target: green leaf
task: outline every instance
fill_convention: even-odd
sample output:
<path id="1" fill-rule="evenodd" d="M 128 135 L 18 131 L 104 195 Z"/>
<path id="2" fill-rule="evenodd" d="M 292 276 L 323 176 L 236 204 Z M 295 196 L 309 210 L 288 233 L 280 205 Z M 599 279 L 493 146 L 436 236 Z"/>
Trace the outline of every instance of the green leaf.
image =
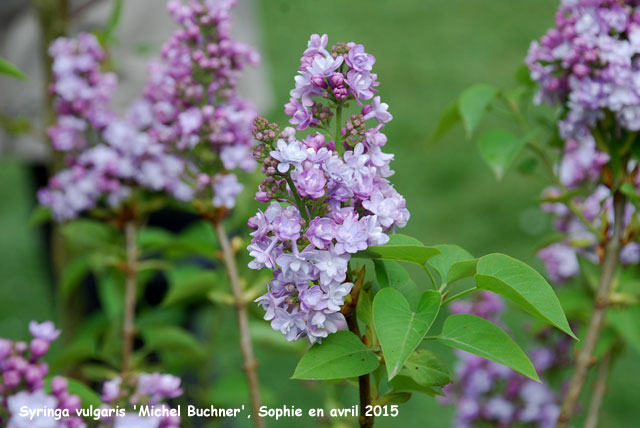
<path id="1" fill-rule="evenodd" d="M 366 325 L 371 326 L 373 325 L 372 304 L 371 294 L 370 290 L 366 290 L 362 289 L 359 295 L 356 310 L 356 314 L 358 319 L 362 321 Z"/>
<path id="2" fill-rule="evenodd" d="M 369 246 L 366 250 L 356 253 L 354 257 L 374 259 L 392 260 L 409 262 L 417 264 L 424 268 L 427 261 L 440 252 L 434 247 L 429 247 L 425 246 L 419 241 L 413 238 L 403 235 L 397 234 L 391 236 L 389 242 L 383 246 Z"/>
<path id="3" fill-rule="evenodd" d="M 563 287 L 565 288 L 558 289 L 556 293 L 564 311 L 568 318 L 574 321 L 581 321 L 588 322 L 593 305 L 593 301 L 591 297 L 587 295 L 587 294 L 583 288 L 575 288 Z"/>
<path id="4" fill-rule="evenodd" d="M 442 332 L 438 341 L 447 346 L 469 352 L 508 367 L 538 382 L 539 378 L 530 360 L 515 342 L 500 328 L 494 324 L 478 316 L 467 314 L 455 314 L 448 317 L 445 321 Z"/>
<path id="5" fill-rule="evenodd" d="M 90 263 L 88 257 L 78 257 L 65 265 L 62 271 L 60 279 L 60 290 L 65 298 L 70 297 L 82 281 L 90 272 Z"/>
<path id="6" fill-rule="evenodd" d="M 532 86 L 535 84 L 531 78 L 531 72 L 527 65 L 523 64 L 516 70 L 515 79 L 519 84 L 526 86 Z"/>
<path id="7" fill-rule="evenodd" d="M 451 382 L 451 376 L 445 364 L 433 353 L 429 351 L 419 349 L 414 352 L 407 360 L 400 374 L 411 378 L 420 385 L 425 386 L 443 386 Z"/>
<path id="8" fill-rule="evenodd" d="M 29 224 L 32 226 L 40 226 L 52 220 L 51 208 L 39 205 L 33 211 L 29 220 Z"/>
<path id="9" fill-rule="evenodd" d="M 445 109 L 441 116 L 436 129 L 435 133 L 433 134 L 432 141 L 436 142 L 442 138 L 446 133 L 458 123 L 462 120 L 459 110 L 458 103 L 454 102 Z"/>
<path id="10" fill-rule="evenodd" d="M 387 405 L 391 403 L 401 404 L 406 402 L 410 400 L 412 394 L 408 392 L 392 392 L 387 394 L 386 394 L 376 400 L 372 404 L 375 406 L 383 406 Z"/>
<path id="11" fill-rule="evenodd" d="M 456 245 L 437 245 L 436 247 L 441 253 L 431 258 L 428 262 L 439 274 L 443 282 L 449 283 L 461 278 L 461 274 L 460 269 L 466 266 L 466 269 L 462 269 L 462 271 L 468 271 L 468 265 L 460 265 L 452 272 L 455 279 L 450 279 L 451 268 L 460 262 L 469 261 L 473 261 L 474 257 L 466 250 Z M 472 274 L 475 273 L 475 267 Z"/>
<path id="12" fill-rule="evenodd" d="M 20 80 L 26 80 L 27 76 L 16 66 L 10 62 L 5 59 L 0 57 L 0 74 L 7 75 L 16 78 Z"/>
<path id="13" fill-rule="evenodd" d="M 82 251 L 88 249 L 94 249 L 96 248 L 103 249 L 119 237 L 118 232 L 103 222 L 87 219 L 78 219 L 66 224 L 62 228 L 62 233 L 69 243 L 75 249 Z"/>
<path id="14" fill-rule="evenodd" d="M 481 155 L 484 160 L 493 171 L 499 181 L 525 145 L 525 140 L 519 138 L 504 130 L 497 129 L 491 130 L 483 134 L 478 140 L 478 148 Z"/>
<path id="15" fill-rule="evenodd" d="M 622 310 L 610 310 L 607 315 L 609 323 L 625 340 L 626 342 L 638 352 L 640 352 L 640 306 L 635 306 Z"/>
<path id="16" fill-rule="evenodd" d="M 389 381 L 398 374 L 409 357 L 418 346 L 428 332 L 439 311 L 442 298 L 437 291 L 429 290 L 424 292 L 415 311 L 411 310 L 409 303 L 399 291 L 391 288 L 384 288 L 376 294 L 373 304 L 373 314 L 376 330 L 386 362 Z"/>
<path id="17" fill-rule="evenodd" d="M 356 335 L 349 331 L 343 330 L 330 335 L 320 344 L 315 344 L 300 360 L 291 379 L 325 380 L 357 377 L 371 372 L 377 368 L 379 364 L 378 359 L 372 350 L 366 347 Z"/>
<path id="18" fill-rule="evenodd" d="M 438 396 L 443 396 L 445 395 L 439 387 L 435 387 L 423 386 L 414 381 L 412 378 L 406 376 L 398 375 L 391 382 L 394 391 L 412 391 L 421 392 L 428 395 L 433 397 Z"/>
<path id="19" fill-rule="evenodd" d="M 377 281 L 381 288 L 389 287 L 401 292 L 405 297 L 409 303 L 412 309 L 416 309 L 421 293 L 414 281 L 411 279 L 409 274 L 404 267 L 397 262 L 389 260 L 374 260 L 374 265 Z"/>
<path id="20" fill-rule="evenodd" d="M 521 261 L 502 254 L 491 254 L 480 258 L 477 266 L 476 283 L 478 288 L 494 292 L 508 298 L 526 311 L 563 331 L 572 337 L 576 338 L 571 329 L 558 299 L 553 290 L 541 274 Z"/>
<path id="21" fill-rule="evenodd" d="M 107 44 L 112 40 L 116 30 L 119 24 L 122 13 L 123 4 L 123 0 L 114 0 L 113 7 L 105 25 L 103 32 L 104 36 L 104 40 Z"/>
<path id="22" fill-rule="evenodd" d="M 201 359 L 205 357 L 204 349 L 196 338 L 189 332 L 179 327 L 171 325 L 152 325 L 144 327 L 142 333 L 145 343 L 145 347 L 154 351 L 173 350 L 192 355 L 194 358 Z"/>
<path id="23" fill-rule="evenodd" d="M 169 247 L 174 244 L 175 235 L 168 231 L 167 230 L 155 227 L 145 227 L 140 230 L 137 236 L 137 242 L 139 247 L 147 251 L 158 250 L 162 250 Z"/>
<path id="24" fill-rule="evenodd" d="M 209 292 L 211 292 L 220 281 L 220 274 L 212 270 L 204 270 L 194 267 L 185 268 L 185 267 L 172 269 L 169 273 L 169 281 L 170 287 L 162 303 L 163 306 L 183 303 L 205 298 Z"/>
<path id="25" fill-rule="evenodd" d="M 477 84 L 464 91 L 461 95 L 458 103 L 459 111 L 461 117 L 467 134 L 467 138 L 471 137 L 481 118 L 498 93 L 497 89 L 492 86 L 485 84 Z"/>

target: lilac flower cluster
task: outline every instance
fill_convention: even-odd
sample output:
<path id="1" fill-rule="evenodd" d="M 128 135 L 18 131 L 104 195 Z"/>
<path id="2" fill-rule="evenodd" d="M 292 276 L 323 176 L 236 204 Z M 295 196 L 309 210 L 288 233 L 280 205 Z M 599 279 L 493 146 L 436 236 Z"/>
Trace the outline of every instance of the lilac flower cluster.
<path id="1" fill-rule="evenodd" d="M 638 55 L 640 51 L 640 3 L 636 0 L 563 0 L 556 15 L 556 27 L 549 30 L 539 41 L 532 44 L 526 61 L 531 70 L 531 76 L 540 86 L 538 100 L 561 104 L 567 108 L 567 114 L 559 125 L 562 138 L 566 140 L 572 138 L 580 142 L 589 141 L 592 129 L 608 116 L 613 116 L 621 130 L 640 131 L 640 63 Z"/>
<path id="2" fill-rule="evenodd" d="M 154 373 L 150 374 L 142 373 L 137 378 L 136 384 L 132 387 L 127 386 L 120 377 L 115 378 L 104 383 L 101 399 L 105 403 L 104 408 L 128 408 L 134 405 L 145 405 L 152 406 L 164 416 L 159 417 L 153 416 L 146 417 L 139 416 L 137 412 L 128 412 L 121 416 L 113 417 L 105 427 L 114 428 L 180 428 L 181 420 L 179 416 L 170 415 L 170 407 L 164 400 L 180 397 L 183 392 L 180 378 L 167 374 Z"/>
<path id="3" fill-rule="evenodd" d="M 492 362 L 478 356 L 461 351 L 455 351 L 460 360 L 456 368 L 455 382 L 444 387 L 447 396 L 440 399 L 441 403 L 456 406 L 456 416 L 454 424 L 455 428 L 465 428 L 489 426 L 504 428 L 515 426 L 549 428 L 554 426 L 560 411 L 557 398 L 547 385 L 533 381 L 513 371 L 505 366 Z M 475 293 L 473 301 L 456 301 L 451 304 L 451 311 L 455 313 L 472 313 L 497 323 L 504 307 L 500 298 L 489 292 Z M 550 346 L 541 346 L 530 353 L 535 367 L 539 373 L 548 372 L 565 364 L 564 357 L 569 350 L 569 341 L 563 338 Z"/>
<path id="4" fill-rule="evenodd" d="M 404 199 L 386 179 L 394 173 L 388 166 L 394 156 L 381 152 L 388 139 L 380 130 L 392 117 L 387 111 L 388 106 L 375 96 L 376 75 L 371 72 L 376 59 L 364 50 L 364 46 L 351 43 L 340 43 L 327 50 L 327 36 L 312 35 L 301 61 L 300 72 L 296 78 L 291 100 L 284 109 L 299 130 L 311 127 L 322 131 L 299 138 L 291 126 L 281 130 L 261 117 L 256 122 L 254 134 L 259 143 L 254 152 L 266 176 L 259 188 L 256 199 L 271 204 L 249 220 L 253 238 L 248 250 L 253 258 L 250 267 L 256 269 L 269 268 L 275 275 L 268 285 L 268 292 L 257 300 L 266 312 L 265 317 L 274 329 L 281 331 L 291 342 L 305 336 L 313 343 L 346 326 L 345 318 L 340 310 L 353 286 L 348 280 L 348 264 L 352 255 L 372 245 L 383 245 L 389 240 L 387 233 L 406 225 L 410 215 Z M 354 99 L 358 108 L 345 123 L 341 122 L 342 108 L 346 109 Z"/>
<path id="5" fill-rule="evenodd" d="M 237 94 L 236 87 L 243 68 L 247 65 L 258 65 L 259 55 L 245 44 L 231 38 L 231 8 L 236 4 L 236 0 L 200 1 L 192 0 L 186 3 L 176 0 L 168 2 L 168 9 L 179 27 L 162 49 L 162 59 L 151 63 L 149 70 L 149 78 L 144 101 L 149 111 L 149 134 L 153 140 L 159 142 L 188 161 L 188 167 L 181 179 L 194 191 L 194 196 L 206 199 L 215 207 L 234 208 L 236 198 L 243 188 L 231 170 L 254 171 L 256 164 L 251 152 L 252 138 L 251 131 L 252 123 L 257 114 L 253 106 Z"/>
<path id="6" fill-rule="evenodd" d="M 543 204 L 543 210 L 550 213 L 554 216 L 554 228 L 563 234 L 563 240 L 553 243 L 539 251 L 538 256 L 543 262 L 550 277 L 554 282 L 562 283 L 578 275 L 580 271 L 578 260 L 579 255 L 595 263 L 600 263 L 599 240 L 586 226 L 582 220 L 573 215 L 563 202 L 548 202 Z M 610 190 L 601 184 L 592 194 L 585 198 L 579 197 L 574 197 L 573 202 L 583 214 L 583 218 L 594 226 L 598 230 L 608 234 L 612 234 L 613 218 L 613 200 Z M 626 265 L 640 263 L 640 242 L 625 240 L 620 254 L 621 262 Z M 625 227 L 629 226 L 632 221 L 639 221 L 640 217 L 631 203 L 626 206 L 624 218 Z M 559 189 L 554 188 L 545 189 L 545 198 L 552 200 L 560 195 Z"/>
<path id="7" fill-rule="evenodd" d="M 50 208 L 57 221 L 72 219 L 82 212 L 94 208 L 102 202 L 114 209 L 130 197 L 133 188 L 167 192 L 182 200 L 189 199 L 194 192 L 178 179 L 184 168 L 184 162 L 178 157 L 167 154 L 165 148 L 151 139 L 146 131 L 150 123 L 150 111 L 144 104 L 134 103 L 125 118 L 121 118 L 108 107 L 116 84 L 115 74 L 100 72 L 100 63 L 105 59 L 105 53 L 94 36 L 89 34 L 80 34 L 76 39 L 61 38 L 53 42 L 49 51 L 53 59 L 54 82 L 51 86 L 57 121 L 48 131 L 54 149 L 63 153 L 67 167 L 51 178 L 48 187 L 40 190 L 38 197 L 40 203 Z"/>
<path id="8" fill-rule="evenodd" d="M 45 392 L 44 381 L 49 372 L 49 367 L 41 358 L 49 351 L 50 345 L 59 337 L 60 332 L 51 321 L 39 324 L 33 320 L 28 327 L 33 338 L 29 343 L 0 338 L 0 424 L 9 428 L 80 428 L 85 427 L 83 420 L 75 414 L 82 404 L 79 397 L 68 392 L 68 383 L 66 379 L 58 376 L 53 378 L 50 385 L 51 395 Z M 35 415 L 32 419 L 20 414 L 25 405 L 29 409 L 41 409 L 49 411 Z"/>

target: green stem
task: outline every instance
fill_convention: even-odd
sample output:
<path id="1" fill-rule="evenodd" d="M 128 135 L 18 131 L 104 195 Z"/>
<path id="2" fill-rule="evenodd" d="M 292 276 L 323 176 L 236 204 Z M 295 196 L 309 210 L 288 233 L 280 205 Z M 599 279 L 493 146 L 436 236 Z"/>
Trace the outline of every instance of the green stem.
<path id="1" fill-rule="evenodd" d="M 431 281 L 434 290 L 438 291 L 438 287 L 432 273 L 430 271 L 425 265 L 424 268 L 424 269 L 428 275 Z"/>
<path id="2" fill-rule="evenodd" d="M 443 301 L 441 306 L 443 306 L 447 304 L 452 301 L 464 296 L 474 291 L 478 290 L 477 286 L 472 288 L 468 289 L 461 292 L 448 298 Z"/>
<path id="3" fill-rule="evenodd" d="M 135 335 L 135 320 L 136 298 L 137 279 L 138 267 L 138 250 L 136 241 L 137 233 L 137 226 L 134 220 L 129 220 L 125 226 L 126 254 L 126 276 L 125 299 L 123 314 L 123 330 L 122 371 L 123 375 L 128 375 L 131 369 L 131 364 Z"/>
<path id="4" fill-rule="evenodd" d="M 307 222 L 307 225 L 311 222 L 305 206 L 302 201 L 290 176 L 290 175 L 286 174 L 285 178 L 290 188 L 295 200 L 298 209 Z"/>
<path id="5" fill-rule="evenodd" d="M 573 374 L 562 405 L 562 409 L 557 422 L 556 428 L 565 428 L 569 427 L 586 379 L 591 363 L 592 356 L 596 348 L 600 334 L 605 323 L 606 315 L 616 271 L 620 261 L 620 253 L 625 226 L 623 222 L 626 197 L 617 191 L 614 195 L 614 214 L 613 235 L 606 245 L 599 283 L 595 298 L 593 310 L 582 345 L 577 357 Z"/>
<path id="6" fill-rule="evenodd" d="M 341 156 L 344 151 L 342 144 L 341 126 L 342 122 L 342 110 L 343 106 L 341 101 L 338 101 L 337 105 L 336 114 L 336 124 L 335 139 L 335 143 L 336 149 Z"/>

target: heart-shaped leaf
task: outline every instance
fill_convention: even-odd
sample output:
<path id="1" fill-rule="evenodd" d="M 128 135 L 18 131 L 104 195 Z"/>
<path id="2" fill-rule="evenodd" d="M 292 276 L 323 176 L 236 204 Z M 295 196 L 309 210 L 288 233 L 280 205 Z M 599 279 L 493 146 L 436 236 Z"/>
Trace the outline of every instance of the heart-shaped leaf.
<path id="1" fill-rule="evenodd" d="M 575 338 L 559 301 L 552 288 L 541 274 L 521 261 L 502 254 L 491 254 L 480 258 L 475 277 L 478 288 L 497 293 L 511 300 L 526 311 L 561 330 Z"/>
<path id="2" fill-rule="evenodd" d="M 330 379 L 339 379 L 357 377 L 369 373 L 377 368 L 379 364 L 378 358 L 371 349 L 367 348 L 355 334 L 349 331 L 343 330 L 330 335 L 320 344 L 315 344 L 300 360 L 291 379 L 325 380 Z"/>
<path id="3" fill-rule="evenodd" d="M 425 246 L 419 241 L 413 238 L 403 235 L 396 234 L 391 236 L 389 242 L 383 246 L 369 246 L 366 250 L 356 253 L 354 257 L 373 259 L 392 260 L 409 262 L 417 264 L 424 268 L 427 261 L 440 252 L 434 247 L 429 247 Z"/>
<path id="4" fill-rule="evenodd" d="M 421 386 L 442 386 L 451 382 L 451 376 L 445 364 L 432 352 L 420 349 L 414 352 L 406 361 L 404 366 L 399 375 L 408 376 Z"/>
<path id="5" fill-rule="evenodd" d="M 443 282 L 448 283 L 452 282 L 449 278 L 450 269 L 455 265 L 460 262 L 473 260 L 474 258 L 468 251 L 456 245 L 438 245 L 434 247 L 440 251 L 440 253 L 431 258 L 428 262 L 439 274 Z"/>
<path id="6" fill-rule="evenodd" d="M 489 321 L 477 316 L 468 314 L 455 314 L 448 317 L 445 321 L 442 332 L 438 340 L 447 346 L 469 352 L 508 367 L 538 382 L 539 378 L 532 363 L 520 348 L 502 329 Z"/>
<path id="7" fill-rule="evenodd" d="M 384 288 L 375 295 L 373 306 L 373 314 L 375 326 L 385 359 L 389 381 L 393 379 L 400 371 L 409 357 L 421 342 L 429 330 L 438 313 L 441 302 L 441 295 L 437 291 L 429 290 L 423 293 L 415 311 L 412 311 L 405 297 L 397 290 L 390 288 Z"/>

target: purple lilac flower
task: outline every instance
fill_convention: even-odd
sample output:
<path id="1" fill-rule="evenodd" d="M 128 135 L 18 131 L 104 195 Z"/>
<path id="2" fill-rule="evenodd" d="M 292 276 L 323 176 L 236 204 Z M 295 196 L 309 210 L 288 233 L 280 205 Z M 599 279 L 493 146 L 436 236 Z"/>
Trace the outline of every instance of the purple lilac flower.
<path id="1" fill-rule="evenodd" d="M 116 83 L 115 74 L 100 72 L 100 63 L 105 57 L 105 53 L 93 35 L 82 33 L 76 39 L 60 38 L 51 44 L 50 53 L 53 58 L 53 71 L 54 81 L 50 88 L 54 97 L 54 106 L 58 119 L 48 132 L 54 149 L 64 154 L 66 167 L 50 179 L 48 186 L 38 192 L 38 199 L 41 204 L 50 208 L 55 219 L 59 221 L 72 219 L 82 212 L 104 204 L 111 208 L 116 208 L 130 197 L 134 186 L 153 192 L 167 192 L 178 199 L 185 200 L 191 198 L 193 191 L 178 178 L 184 171 L 184 162 L 179 158 L 168 153 L 163 146 L 152 141 L 147 133 L 149 106 L 142 102 L 135 102 L 125 120 L 119 117 L 109 106 Z"/>
<path id="2" fill-rule="evenodd" d="M 312 35 L 303 56 L 290 101 L 284 109 L 296 129 L 289 127 L 282 130 L 262 117 L 256 120 L 254 134 L 259 143 L 254 152 L 266 176 L 256 195 L 257 200 L 270 203 L 269 208 L 249 220 L 253 239 L 248 249 L 252 258 L 249 267 L 256 269 L 267 268 L 274 271 L 274 276 L 268 285 L 267 293 L 256 300 L 265 311 L 265 318 L 290 341 L 305 337 L 314 344 L 335 331 L 346 328 L 346 320 L 340 311 L 354 285 L 348 277 L 349 261 L 352 255 L 372 245 L 384 245 L 395 228 L 405 226 L 410 216 L 404 199 L 393 187 L 387 178 L 393 174 L 389 165 L 394 156 L 381 152 L 388 138 L 380 131 L 392 117 L 379 96 L 374 97 L 378 84 L 372 70 L 375 60 L 360 44 L 340 43 L 327 50 L 328 36 Z M 321 129 L 336 128 L 337 117 L 329 106 L 355 100 L 356 113 L 337 126 L 341 142 L 336 142 L 336 134 L 315 132 Z M 307 135 L 299 136 L 297 132 L 309 127 L 317 128 Z"/>
<path id="3" fill-rule="evenodd" d="M 251 151 L 252 140 L 251 129 L 257 110 L 237 93 L 237 83 L 245 66 L 256 66 L 259 62 L 259 55 L 250 47 L 231 37 L 231 10 L 236 4 L 236 0 L 222 0 L 218 1 L 198 0 L 189 1 L 171 0 L 166 8 L 179 26 L 161 49 L 161 58 L 151 63 L 149 67 L 149 77 L 143 100 L 150 106 L 151 118 L 148 132 L 152 140 L 186 161 L 187 169 L 180 177 L 182 185 L 191 190 L 190 198 L 203 199 L 215 207 L 233 208 L 237 197 L 242 188 L 233 172 L 238 168 L 249 173 L 255 169 L 256 164 Z"/>
<path id="4" fill-rule="evenodd" d="M 119 377 L 107 381 L 103 384 L 102 399 L 106 408 L 123 407 L 123 399 L 125 403 L 124 407 L 130 407 L 141 404 L 147 404 L 151 406 L 160 407 L 167 413 L 172 408 L 164 401 L 182 396 L 181 379 L 173 375 L 156 373 L 149 374 L 142 373 L 137 376 L 134 384 L 129 387 L 123 387 L 123 379 Z M 109 427 L 116 428 L 179 428 L 181 424 L 180 416 L 148 417 L 143 417 L 132 411 L 127 413 L 123 416 L 115 416 L 107 421 Z"/>
<path id="5" fill-rule="evenodd" d="M 76 409 L 80 408 L 81 402 L 78 396 L 69 393 L 67 379 L 57 376 L 53 377 L 50 384 L 51 394 L 45 391 L 45 378 L 49 373 L 49 366 L 42 359 L 48 351 L 50 343 L 56 340 L 60 332 L 50 320 L 42 323 L 31 321 L 29 328 L 30 332 L 33 337 L 29 344 L 0 338 L 0 425 L 10 428 L 30 428 L 35 426 L 45 428 L 82 428 L 87 427 L 82 419 L 76 415 Z M 20 409 L 24 406 L 34 409 L 46 407 L 61 416 L 59 420 L 50 414 L 40 414 L 33 420 L 20 415 Z"/>
<path id="6" fill-rule="evenodd" d="M 532 43 L 526 60 L 532 79 L 540 86 L 536 101 L 562 106 L 566 112 L 559 124 L 560 137 L 566 141 L 565 154 L 559 172 L 563 184 L 572 188 L 587 180 L 594 180 L 599 177 L 602 167 L 610 159 L 601 151 L 607 142 L 594 129 L 608 117 L 615 119 L 616 131 L 622 140 L 633 137 L 633 132 L 640 130 L 640 63 L 637 58 L 640 51 L 640 6 L 636 1 L 584 0 L 565 0 L 561 4 L 556 15 L 556 26 L 552 28 L 539 40 Z"/>
<path id="7" fill-rule="evenodd" d="M 455 351 L 459 359 L 455 374 L 454 382 L 444 387 L 446 396 L 439 399 L 442 404 L 456 405 L 455 427 L 491 426 L 506 428 L 512 426 L 553 427 L 559 415 L 559 397 L 546 385 L 531 380 L 506 367 L 487 360 L 481 357 L 461 351 Z M 568 339 L 545 331 L 536 337 L 540 340 L 545 339 L 541 346 L 531 351 L 535 368 L 542 375 L 567 364 L 566 357 L 571 344 Z M 453 313 L 471 313 L 498 323 L 504 310 L 504 305 L 501 298 L 489 292 L 475 293 L 473 300 L 455 300 L 450 307 Z"/>

